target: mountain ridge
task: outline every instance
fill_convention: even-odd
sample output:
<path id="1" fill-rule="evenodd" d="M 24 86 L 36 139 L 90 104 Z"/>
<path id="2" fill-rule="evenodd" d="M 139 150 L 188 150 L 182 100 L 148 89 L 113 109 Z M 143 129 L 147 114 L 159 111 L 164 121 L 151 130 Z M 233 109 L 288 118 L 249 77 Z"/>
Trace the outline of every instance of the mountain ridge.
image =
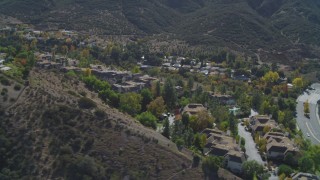
<path id="1" fill-rule="evenodd" d="M 20 0 L 12 0 L 14 1 L 3 0 L 0 4 L 0 11 L 4 14 L 16 17 L 24 21 L 46 29 L 56 28 L 57 29 L 67 29 L 83 31 L 103 35 L 135 35 L 172 34 L 179 39 L 184 40 L 191 44 L 203 44 L 208 46 L 238 48 L 245 50 L 252 50 L 256 52 L 258 49 L 279 50 L 294 48 L 298 44 L 304 44 L 308 46 L 320 46 L 320 2 L 315 0 L 237 0 L 190 0 L 186 1 L 178 0 L 164 0 L 156 1 L 136 0 L 132 1 L 126 0 L 119 1 L 111 0 L 70 0 L 66 1 L 58 0 L 48 0 L 40 2 L 33 0 L 24 1 Z M 30 11 L 24 11 L 28 7 Z"/>

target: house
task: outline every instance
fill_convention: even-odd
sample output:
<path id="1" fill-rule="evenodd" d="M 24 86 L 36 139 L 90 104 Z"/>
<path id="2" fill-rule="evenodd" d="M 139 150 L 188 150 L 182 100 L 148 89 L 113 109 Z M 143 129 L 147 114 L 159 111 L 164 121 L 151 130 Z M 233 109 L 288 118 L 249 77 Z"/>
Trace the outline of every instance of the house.
<path id="1" fill-rule="evenodd" d="M 201 133 L 206 135 L 207 139 L 207 142 L 204 147 L 203 152 L 205 155 L 210 156 L 217 156 L 224 157 L 225 159 L 225 164 L 232 172 L 237 173 L 241 173 L 241 169 L 243 162 L 247 161 L 246 160 L 246 157 L 244 153 L 236 142 L 235 139 L 229 136 L 225 135 L 225 133 L 217 129 L 206 129 L 201 132 Z"/>
<path id="2" fill-rule="evenodd" d="M 269 159 L 278 160 L 283 160 L 288 153 L 290 153 L 294 155 L 299 151 L 297 147 L 291 140 L 282 133 L 280 132 L 269 132 L 265 134 L 264 138 L 267 139 L 267 146 L 266 148 L 267 152 L 267 156 Z"/>
<path id="3" fill-rule="evenodd" d="M 294 180 L 320 180 L 320 177 L 313 174 L 308 173 L 304 173 L 300 172 L 299 173 L 295 173 L 291 174 L 291 179 Z"/>
<path id="4" fill-rule="evenodd" d="M 182 114 L 186 113 L 187 114 L 190 116 L 196 115 L 201 112 L 204 111 L 208 110 L 201 104 L 189 104 L 183 108 Z"/>
<path id="5" fill-rule="evenodd" d="M 246 160 L 246 158 L 244 152 L 240 151 L 230 150 L 225 157 L 226 159 L 227 164 L 227 168 L 231 170 L 232 172 L 237 173 L 241 173 L 242 171 L 242 165 Z"/>
<path id="6" fill-rule="evenodd" d="M 266 115 L 256 115 L 258 116 L 253 116 L 250 118 L 250 122 L 251 126 L 250 126 L 252 130 L 252 133 L 257 133 L 261 134 L 265 133 L 263 132 L 265 127 L 270 127 L 268 128 L 272 129 L 277 127 L 277 122 L 276 124 L 275 120 L 270 119 L 270 117 Z"/>

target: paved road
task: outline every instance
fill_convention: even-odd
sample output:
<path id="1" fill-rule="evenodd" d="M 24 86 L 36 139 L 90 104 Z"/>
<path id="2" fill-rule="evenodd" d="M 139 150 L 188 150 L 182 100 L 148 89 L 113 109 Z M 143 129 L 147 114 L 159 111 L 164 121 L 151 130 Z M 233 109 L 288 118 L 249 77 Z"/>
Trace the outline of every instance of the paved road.
<path id="1" fill-rule="evenodd" d="M 320 98 L 320 84 L 317 83 L 310 86 L 316 90 L 309 90 L 309 93 L 305 93 L 298 97 L 297 101 L 297 105 L 296 109 L 297 113 L 297 122 L 298 126 L 304 134 L 305 138 L 310 139 L 310 141 L 314 144 L 320 144 L 320 120 L 318 114 L 318 107 L 317 103 Z M 310 119 L 306 118 L 304 115 L 304 108 L 303 103 L 307 101 L 308 99 L 310 110 Z M 307 136 L 309 135 L 310 137 Z"/>
<path id="2" fill-rule="evenodd" d="M 254 160 L 263 165 L 265 163 L 262 159 L 256 148 L 256 145 L 250 133 L 246 131 L 245 132 L 244 126 L 242 126 L 239 122 L 238 127 L 238 134 L 245 139 L 246 144 L 245 142 L 246 153 L 248 157 L 248 160 Z"/>

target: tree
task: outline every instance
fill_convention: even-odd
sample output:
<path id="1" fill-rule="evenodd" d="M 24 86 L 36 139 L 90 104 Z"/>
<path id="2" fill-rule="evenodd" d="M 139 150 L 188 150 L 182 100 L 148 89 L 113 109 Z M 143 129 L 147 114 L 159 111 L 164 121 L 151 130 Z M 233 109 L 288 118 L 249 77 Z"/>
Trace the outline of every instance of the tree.
<path id="1" fill-rule="evenodd" d="M 305 114 L 309 114 L 310 112 L 309 104 L 308 99 L 305 103 L 304 101 L 304 112 Z"/>
<path id="2" fill-rule="evenodd" d="M 120 109 L 125 112 L 133 116 L 140 112 L 141 108 L 141 104 L 142 98 L 140 94 L 134 93 L 126 93 L 121 95 L 120 96 L 120 103 L 119 101 Z"/>
<path id="3" fill-rule="evenodd" d="M 184 126 L 188 127 L 189 123 L 189 115 L 185 113 L 182 115 L 182 122 Z"/>
<path id="4" fill-rule="evenodd" d="M 233 136 L 239 135 L 238 134 L 237 121 L 233 113 L 230 113 L 229 116 L 229 128 Z"/>
<path id="5" fill-rule="evenodd" d="M 260 110 L 260 107 L 262 103 L 262 94 L 256 91 L 256 92 L 253 93 L 252 100 L 252 106 L 254 110 Z"/>
<path id="6" fill-rule="evenodd" d="M 300 171 L 305 172 L 309 172 L 313 173 L 314 171 L 314 161 L 309 157 L 305 157 L 307 156 L 303 157 L 299 160 L 299 163 Z"/>
<path id="7" fill-rule="evenodd" d="M 276 83 L 279 79 L 280 78 L 278 73 L 277 72 L 269 71 L 269 72 L 265 74 L 262 78 L 262 80 L 269 84 L 274 83 Z"/>
<path id="8" fill-rule="evenodd" d="M 147 110 L 151 112 L 157 117 L 159 118 L 165 111 L 166 109 L 165 103 L 163 98 L 161 96 L 159 97 L 158 97 L 147 105 Z"/>
<path id="9" fill-rule="evenodd" d="M 263 169 L 263 165 L 260 164 L 253 160 L 251 161 L 247 161 L 242 164 L 242 170 L 244 175 L 246 179 L 253 179 L 253 178 L 255 175 L 258 176 L 262 175 L 264 173 Z"/>
<path id="10" fill-rule="evenodd" d="M 142 113 L 136 117 L 139 121 L 139 122 L 145 126 L 150 127 L 154 129 L 158 128 L 157 127 L 157 124 L 156 123 L 157 119 L 152 113 L 147 111 L 148 112 L 144 112 Z"/>
<path id="11" fill-rule="evenodd" d="M 174 85 L 172 80 L 171 79 L 167 79 L 164 85 L 164 88 L 163 97 L 169 109 L 170 107 L 170 109 L 174 108 L 177 100 L 177 97 Z"/>
<path id="12" fill-rule="evenodd" d="M 209 177 L 210 180 L 214 175 L 216 175 L 217 172 L 219 168 L 220 167 L 222 166 L 223 158 L 214 156 L 208 156 L 210 157 L 206 157 L 203 161 L 202 165 L 202 169 L 205 175 L 205 176 Z"/>
<path id="13" fill-rule="evenodd" d="M 282 164 L 281 166 L 280 164 L 278 171 L 278 175 L 285 174 L 287 177 L 294 172 L 292 168 L 290 166 Z"/>
<path id="14" fill-rule="evenodd" d="M 164 120 L 163 129 L 162 135 L 169 139 L 170 139 L 170 126 L 168 118 L 167 118 Z"/>
<path id="15" fill-rule="evenodd" d="M 194 135 L 194 139 L 193 143 L 196 148 L 201 151 L 202 151 L 204 146 L 205 146 L 206 142 L 207 138 L 206 140 L 206 135 L 204 134 L 200 134 L 198 133 Z"/>
<path id="16" fill-rule="evenodd" d="M 210 116 L 207 111 L 201 111 L 195 116 L 191 116 L 189 123 L 191 128 L 196 132 L 202 131 L 203 129 L 207 128 L 211 128 L 213 125 L 214 120 L 213 117 Z"/>
<path id="17" fill-rule="evenodd" d="M 303 87 L 304 83 L 302 78 L 295 78 L 292 82 L 295 88 L 301 89 Z"/>
<path id="18" fill-rule="evenodd" d="M 142 111 L 145 111 L 147 109 L 147 105 L 153 100 L 153 96 L 151 91 L 149 89 L 145 88 L 146 89 L 142 89 L 141 93 L 140 93 L 142 97 Z"/>

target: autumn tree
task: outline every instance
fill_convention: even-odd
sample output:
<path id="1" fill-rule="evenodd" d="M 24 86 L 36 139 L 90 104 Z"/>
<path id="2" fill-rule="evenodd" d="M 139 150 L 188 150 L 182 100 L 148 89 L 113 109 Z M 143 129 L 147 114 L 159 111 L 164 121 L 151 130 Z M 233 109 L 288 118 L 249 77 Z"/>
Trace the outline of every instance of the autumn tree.
<path id="1" fill-rule="evenodd" d="M 214 120 L 213 117 L 210 116 L 207 111 L 201 111 L 195 116 L 191 116 L 189 123 L 191 128 L 196 132 L 202 131 L 203 129 L 208 128 L 212 128 Z"/>
<path id="2" fill-rule="evenodd" d="M 310 112 L 309 104 L 308 99 L 305 103 L 304 101 L 304 112 L 305 114 L 309 114 Z"/>
<path id="3" fill-rule="evenodd" d="M 161 97 L 162 96 L 158 97 L 147 105 L 147 110 L 149 111 L 157 117 L 160 117 L 162 113 L 164 113 L 166 109 L 165 103 L 163 98 Z"/>
<path id="4" fill-rule="evenodd" d="M 303 79 L 299 77 L 300 78 L 295 78 L 292 82 L 295 88 L 301 89 L 302 88 L 304 84 Z"/>
<path id="5" fill-rule="evenodd" d="M 269 71 L 269 72 L 265 74 L 262 78 L 262 80 L 268 84 L 276 83 L 279 79 L 280 78 L 278 73 L 277 72 Z"/>

